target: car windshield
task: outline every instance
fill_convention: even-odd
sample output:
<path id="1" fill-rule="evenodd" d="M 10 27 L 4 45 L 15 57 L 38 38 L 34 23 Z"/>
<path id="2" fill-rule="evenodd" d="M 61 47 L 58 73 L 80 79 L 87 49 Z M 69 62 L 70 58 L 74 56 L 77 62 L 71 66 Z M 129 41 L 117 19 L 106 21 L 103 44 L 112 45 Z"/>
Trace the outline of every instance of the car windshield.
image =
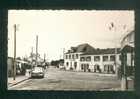
<path id="1" fill-rule="evenodd" d="M 32 70 L 35 72 L 43 72 L 43 68 L 41 67 L 36 67 Z"/>

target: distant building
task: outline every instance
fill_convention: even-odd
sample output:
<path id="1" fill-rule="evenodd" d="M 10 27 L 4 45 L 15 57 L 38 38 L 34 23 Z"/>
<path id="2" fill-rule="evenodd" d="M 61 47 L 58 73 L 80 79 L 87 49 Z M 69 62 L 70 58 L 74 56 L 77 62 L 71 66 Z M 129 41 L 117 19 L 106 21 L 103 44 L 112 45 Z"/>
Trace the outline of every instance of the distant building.
<path id="1" fill-rule="evenodd" d="M 65 69 L 64 64 L 64 59 L 60 59 L 58 64 L 60 69 Z"/>
<path id="2" fill-rule="evenodd" d="M 101 49 L 96 49 L 91 46 L 88 44 L 82 44 L 75 47 L 71 47 L 71 49 L 66 53 L 65 54 L 64 61 L 64 65 L 67 71 L 68 70 L 83 71 L 88 72 L 86 71 L 93 72 L 98 72 L 111 73 L 115 73 L 116 66 L 121 64 L 120 61 L 120 51 L 119 47 L 117 50 L 117 54 L 115 54 L 115 48 Z"/>
<path id="3" fill-rule="evenodd" d="M 19 75 L 19 74 L 24 75 L 25 73 L 25 69 L 30 68 L 30 64 L 27 62 L 22 60 L 16 59 L 16 74 Z M 13 68 L 14 64 L 13 66 L 14 62 L 14 61 L 13 57 L 8 57 L 7 62 L 7 71 L 8 77 L 13 76 L 13 72 L 14 74 L 13 70 L 14 66 Z"/>

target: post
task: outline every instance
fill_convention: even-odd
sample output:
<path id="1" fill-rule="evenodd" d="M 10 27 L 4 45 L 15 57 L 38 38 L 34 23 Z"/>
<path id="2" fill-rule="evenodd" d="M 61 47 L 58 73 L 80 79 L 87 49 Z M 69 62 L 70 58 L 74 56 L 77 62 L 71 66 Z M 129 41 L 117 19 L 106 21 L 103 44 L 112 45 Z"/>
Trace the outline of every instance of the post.
<path id="1" fill-rule="evenodd" d="M 131 50 L 131 65 L 130 72 L 132 76 L 133 73 L 133 47 Z"/>
<path id="2" fill-rule="evenodd" d="M 44 52 L 44 62 L 46 62 L 46 54 Z"/>
<path id="3" fill-rule="evenodd" d="M 115 43 L 115 59 L 114 63 L 115 67 L 115 73 L 118 78 L 118 73 L 117 60 L 117 40 L 116 36 L 117 38 L 116 27 L 114 27 L 114 33 L 115 39 L 114 37 Z"/>
<path id="4" fill-rule="evenodd" d="M 65 62 L 65 48 L 63 48 L 63 59 Z M 66 62 L 61 63 L 63 64 L 63 68 L 64 67 L 64 63 Z"/>
<path id="5" fill-rule="evenodd" d="M 122 57 L 123 55 L 122 63 L 123 61 L 122 68 L 123 70 L 121 84 L 121 89 L 124 91 L 126 91 L 128 88 L 127 75 L 126 71 L 127 59 L 127 55 L 124 51 Z"/>
<path id="6" fill-rule="evenodd" d="M 14 59 L 13 72 L 13 80 L 17 79 L 16 78 L 16 27 L 17 29 L 16 24 L 14 24 Z"/>
<path id="7" fill-rule="evenodd" d="M 115 68 L 115 72 L 118 77 L 118 73 L 117 60 L 117 47 L 115 47 L 115 63 L 114 61 Z"/>
<path id="8" fill-rule="evenodd" d="M 36 37 L 36 65 L 37 67 L 38 57 L 38 34 Z"/>
<path id="9" fill-rule="evenodd" d="M 63 48 L 63 60 L 65 57 L 65 48 Z"/>
<path id="10" fill-rule="evenodd" d="M 33 46 L 31 49 L 31 70 L 33 67 Z"/>

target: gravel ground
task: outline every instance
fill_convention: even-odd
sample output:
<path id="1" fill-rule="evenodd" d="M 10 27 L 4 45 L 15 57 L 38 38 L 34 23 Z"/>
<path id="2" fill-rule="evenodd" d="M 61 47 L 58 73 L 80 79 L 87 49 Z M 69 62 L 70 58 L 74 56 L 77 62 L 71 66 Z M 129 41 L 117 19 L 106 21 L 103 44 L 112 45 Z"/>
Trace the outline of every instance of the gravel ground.
<path id="1" fill-rule="evenodd" d="M 78 90 L 82 91 L 91 90 L 95 91 L 106 90 L 120 90 L 121 86 L 121 81 L 117 79 L 118 78 L 112 75 L 108 76 L 100 75 L 93 73 L 85 72 L 81 72 L 65 71 L 57 69 L 57 68 L 52 67 L 47 69 L 45 76 L 43 79 L 39 78 L 30 79 L 27 81 L 26 81 L 14 86 L 15 87 L 8 88 L 11 90 Z"/>

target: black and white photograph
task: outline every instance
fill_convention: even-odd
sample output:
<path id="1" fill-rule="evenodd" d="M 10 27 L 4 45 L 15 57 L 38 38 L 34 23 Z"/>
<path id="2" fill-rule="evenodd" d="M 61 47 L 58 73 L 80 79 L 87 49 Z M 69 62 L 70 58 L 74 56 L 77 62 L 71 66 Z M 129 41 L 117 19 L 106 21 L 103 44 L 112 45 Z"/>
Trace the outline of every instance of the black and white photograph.
<path id="1" fill-rule="evenodd" d="M 66 91 L 134 91 L 135 71 L 135 59 L 134 61 L 135 53 L 135 14 L 135 10 L 8 10 L 8 42 L 7 71 L 7 86 L 8 90 L 27 90 Z"/>

